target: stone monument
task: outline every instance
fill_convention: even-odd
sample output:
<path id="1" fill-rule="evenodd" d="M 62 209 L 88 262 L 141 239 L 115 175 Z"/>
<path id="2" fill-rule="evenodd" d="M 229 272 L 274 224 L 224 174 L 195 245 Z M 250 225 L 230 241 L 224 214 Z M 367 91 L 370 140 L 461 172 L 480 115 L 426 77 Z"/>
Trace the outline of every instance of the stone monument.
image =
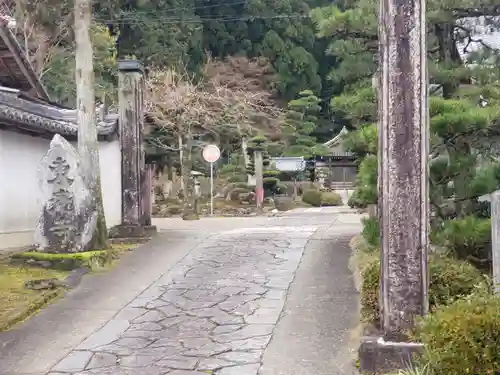
<path id="1" fill-rule="evenodd" d="M 75 148 L 60 135 L 56 134 L 50 144 L 50 149 L 41 161 L 38 173 L 38 177 L 40 189 L 40 201 L 41 213 L 35 231 L 35 244 L 39 252 L 61 253 L 85 251 L 91 240 L 97 219 L 97 212 L 93 215 L 87 215 L 87 207 L 92 195 L 85 185 L 79 170 L 80 158 Z"/>

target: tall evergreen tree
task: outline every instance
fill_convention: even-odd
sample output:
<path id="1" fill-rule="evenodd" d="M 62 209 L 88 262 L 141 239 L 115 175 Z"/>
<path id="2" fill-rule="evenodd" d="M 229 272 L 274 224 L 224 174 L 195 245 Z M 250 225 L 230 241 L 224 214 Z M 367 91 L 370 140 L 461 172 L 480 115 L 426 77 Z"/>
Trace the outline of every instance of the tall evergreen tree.
<path id="1" fill-rule="evenodd" d="M 317 126 L 317 114 L 321 111 L 320 100 L 311 90 L 300 91 L 297 98 L 288 103 L 288 108 L 282 128 L 286 138 L 287 147 L 284 152 L 284 156 L 299 156 L 310 157 L 316 154 L 324 154 L 328 151 L 318 144 L 316 140 L 312 135 Z"/>

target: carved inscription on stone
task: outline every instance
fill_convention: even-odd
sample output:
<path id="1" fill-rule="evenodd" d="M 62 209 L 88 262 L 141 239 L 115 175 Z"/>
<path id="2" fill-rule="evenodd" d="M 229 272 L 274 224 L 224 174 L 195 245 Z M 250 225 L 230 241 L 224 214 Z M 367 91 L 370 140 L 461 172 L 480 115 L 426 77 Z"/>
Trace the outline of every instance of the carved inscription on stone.
<path id="1" fill-rule="evenodd" d="M 40 163 L 38 177 L 40 188 L 40 216 L 35 233 L 35 243 L 39 251 L 54 252 L 74 252 L 84 250 L 88 240 L 85 231 L 88 226 L 89 218 L 84 214 L 89 201 L 90 193 L 84 183 L 79 169 L 80 159 L 78 154 L 72 145 L 59 135 L 56 135 L 52 141 L 49 150 Z"/>
<path id="2" fill-rule="evenodd" d="M 70 166 L 62 156 L 56 156 L 48 167 L 52 175 L 49 175 L 47 182 L 52 185 L 53 189 L 52 197 L 48 200 L 46 209 L 50 216 L 51 220 L 47 223 L 49 227 L 49 231 L 53 233 L 58 239 L 62 246 L 66 246 L 70 244 L 74 238 L 76 230 L 75 224 L 75 210 L 74 197 L 70 190 L 71 186 L 75 180 L 68 175 Z"/>

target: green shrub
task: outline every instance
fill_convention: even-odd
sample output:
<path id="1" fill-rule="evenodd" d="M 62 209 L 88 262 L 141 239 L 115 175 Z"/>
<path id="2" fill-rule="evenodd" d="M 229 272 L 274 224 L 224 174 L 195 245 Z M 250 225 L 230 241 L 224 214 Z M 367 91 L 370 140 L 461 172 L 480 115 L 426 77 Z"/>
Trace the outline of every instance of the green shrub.
<path id="1" fill-rule="evenodd" d="M 367 264 L 366 264 L 361 274 L 362 278 L 360 291 L 361 309 L 361 315 L 364 320 L 378 325 L 380 321 L 379 293 L 380 271 L 380 261 L 379 257 L 375 257 Z"/>
<path id="2" fill-rule="evenodd" d="M 423 354 L 422 360 L 428 363 L 434 374 L 445 375 L 452 375 L 475 374 L 481 375 L 492 374 L 500 368 L 500 297 L 496 297 L 483 293 L 477 293 L 468 298 L 458 300 L 447 306 L 441 308 L 425 317 L 416 327 L 415 338 L 427 346 Z"/>
<path id="3" fill-rule="evenodd" d="M 251 189 L 246 182 L 237 182 L 233 184 L 234 188 L 245 189 L 249 190 Z"/>
<path id="4" fill-rule="evenodd" d="M 368 205 L 377 203 L 377 196 L 375 188 L 372 186 L 362 187 L 358 186 L 350 197 L 347 203 L 349 207 L 354 208 L 358 208 L 363 209 L 368 207 Z"/>
<path id="5" fill-rule="evenodd" d="M 344 146 L 348 150 L 358 155 L 362 156 L 368 153 L 375 154 L 377 153 L 378 143 L 378 130 L 376 124 L 370 124 L 368 125 L 364 125 L 357 131 L 347 133 L 344 137 Z M 368 91 L 367 94 L 372 95 Z"/>
<path id="6" fill-rule="evenodd" d="M 376 218 L 363 218 L 362 221 L 363 228 L 362 232 L 362 236 L 368 244 L 372 247 L 380 247 L 380 235 L 379 220 Z"/>
<path id="7" fill-rule="evenodd" d="M 302 201 L 313 206 L 320 207 L 322 202 L 321 195 L 322 195 L 320 191 L 313 189 L 308 189 L 303 192 L 302 197 Z"/>
<path id="8" fill-rule="evenodd" d="M 247 175 L 243 174 L 237 174 L 233 175 L 228 178 L 228 182 L 233 183 L 239 183 L 246 182 L 247 180 Z"/>
<path id="9" fill-rule="evenodd" d="M 239 165 L 231 164 L 225 164 L 227 165 L 223 165 L 218 171 L 220 175 L 224 175 L 233 174 L 239 172 L 241 168 Z"/>
<path id="10" fill-rule="evenodd" d="M 491 250 L 491 224 L 490 219 L 478 218 L 474 216 L 469 216 L 459 219 L 448 220 L 443 223 L 443 227 L 433 236 L 440 245 L 443 245 L 450 250 L 460 259 L 465 259 L 470 261 L 479 267 L 487 265 Z"/>
<path id="11" fill-rule="evenodd" d="M 340 206 L 343 204 L 342 199 L 340 195 L 334 192 L 325 192 L 321 194 L 321 206 Z"/>
<path id="12" fill-rule="evenodd" d="M 313 190 L 319 190 L 317 186 L 313 183 L 309 181 L 302 181 L 298 183 L 298 194 L 301 195 L 302 195 L 304 191 L 312 189 Z"/>
<path id="13" fill-rule="evenodd" d="M 263 171 L 263 177 L 273 177 L 278 178 L 280 176 L 281 172 L 278 170 L 267 170 Z"/>
<path id="14" fill-rule="evenodd" d="M 435 254 L 430 254 L 428 263 L 430 280 L 429 281 L 429 304 L 431 309 L 442 305 L 446 305 L 461 297 L 469 295 L 474 290 L 475 286 L 483 281 L 483 276 L 473 265 L 468 262 L 448 257 Z M 378 256 L 366 267 L 362 275 L 361 295 L 362 315 L 365 320 L 376 323 L 380 321 L 379 300 L 380 260 Z"/>
<path id="15" fill-rule="evenodd" d="M 377 173 L 378 163 L 376 155 L 367 155 L 360 162 L 356 179 L 357 181 L 356 185 L 357 185 L 356 189 L 350 200 L 350 204 L 348 203 L 351 207 L 364 208 L 368 205 L 377 203 L 377 196 L 378 192 L 377 185 Z"/>
<path id="16" fill-rule="evenodd" d="M 478 284 L 484 282 L 484 278 L 481 272 L 470 263 L 466 261 L 455 259 L 449 256 L 437 255 L 430 255 L 428 265 L 430 278 L 429 281 L 429 302 L 431 309 L 441 306 L 449 304 L 457 299 L 470 295 Z"/>
<path id="17" fill-rule="evenodd" d="M 356 188 L 349 198 L 347 203 L 350 208 L 366 208 L 367 206 L 367 204 L 362 201 L 359 196 L 359 192 Z"/>

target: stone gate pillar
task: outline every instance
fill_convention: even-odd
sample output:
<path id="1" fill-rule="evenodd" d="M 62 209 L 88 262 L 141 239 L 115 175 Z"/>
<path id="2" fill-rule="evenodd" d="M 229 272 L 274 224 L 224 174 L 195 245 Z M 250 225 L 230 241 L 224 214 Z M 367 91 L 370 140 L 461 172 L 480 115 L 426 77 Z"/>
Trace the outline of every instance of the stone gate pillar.
<path id="1" fill-rule="evenodd" d="M 382 325 L 385 337 L 392 340 L 401 339 L 404 332 L 413 327 L 414 319 L 427 313 L 428 307 L 428 284 L 427 269 L 429 213 L 428 192 L 428 174 L 429 140 L 427 94 L 427 61 L 425 11 L 425 1 L 382 0 L 382 26 L 380 35 L 381 93 L 379 101 L 379 164 L 381 239 L 382 256 L 381 267 L 381 297 Z"/>
<path id="2" fill-rule="evenodd" d="M 422 344 L 408 341 L 405 333 L 412 328 L 416 317 L 426 314 L 428 309 L 428 272 L 427 268 L 429 215 L 428 192 L 428 148 L 427 63 L 425 8 L 425 0 L 380 0 L 379 25 L 379 83 L 378 87 L 379 121 L 379 211 L 381 239 L 380 311 L 382 331 L 379 336 L 365 338 L 360 349 L 360 367 L 362 372 L 389 372 L 396 367 L 404 368 L 411 361 L 413 352 L 421 350 Z"/>
<path id="3" fill-rule="evenodd" d="M 151 185 L 147 180 L 150 176 L 145 161 L 145 153 L 143 144 L 144 124 L 144 69 L 140 62 L 133 60 L 123 60 L 118 62 L 119 74 L 119 121 L 121 154 L 122 216 L 122 223 L 111 231 L 111 237 L 141 237 L 148 236 L 150 231 L 156 231 L 151 225 L 150 194 Z"/>

